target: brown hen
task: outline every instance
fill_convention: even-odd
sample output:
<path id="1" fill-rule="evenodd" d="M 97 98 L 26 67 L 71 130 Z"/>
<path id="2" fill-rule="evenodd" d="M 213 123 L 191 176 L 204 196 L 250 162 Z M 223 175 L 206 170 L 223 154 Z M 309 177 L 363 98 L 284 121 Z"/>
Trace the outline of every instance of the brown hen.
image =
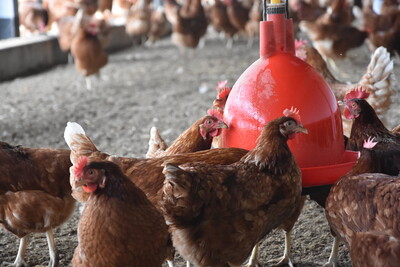
<path id="1" fill-rule="evenodd" d="M 24 256 L 31 233 L 46 233 L 49 248 L 50 258 L 49 266 L 53 267 L 58 265 L 58 256 L 53 233 L 53 229 L 59 226 L 67 220 L 73 212 L 75 205 L 75 201 L 71 195 L 71 187 L 68 180 L 69 174 L 68 170 L 71 165 L 69 158 L 69 151 L 64 149 L 28 148 L 17 146 L 12 146 L 4 142 L 0 142 L 0 171 L 1 175 L 0 184 L 0 224 L 7 230 L 20 238 L 20 244 L 18 254 L 14 263 L 15 266 L 28 266 L 24 260 Z"/>
<path id="2" fill-rule="evenodd" d="M 335 265 L 337 262 L 337 251 L 339 240 L 343 241 L 347 247 L 356 249 L 359 245 L 360 239 L 365 238 L 377 231 L 389 233 L 391 231 L 399 233 L 400 229 L 400 223 L 398 219 L 400 215 L 399 210 L 398 203 L 393 200 L 400 198 L 400 181 L 398 176 L 400 168 L 400 146 L 388 150 L 387 146 L 383 143 L 383 148 L 372 139 L 368 139 L 364 143 L 360 156 L 356 164 L 351 171 L 334 184 L 326 201 L 326 214 L 331 230 L 336 235 L 329 263 Z M 374 246 L 369 246 L 365 243 L 364 250 L 371 249 L 368 253 L 370 257 L 374 258 L 383 264 L 378 266 L 387 266 L 382 263 L 386 260 L 392 260 L 389 258 L 381 258 L 379 254 L 374 250 Z M 352 259 L 356 262 L 361 262 L 367 259 L 363 257 L 364 251 L 351 251 Z M 383 245 L 380 249 L 390 249 L 390 246 Z M 354 233 L 366 233 L 368 236 L 357 234 Z M 353 245 L 353 241 L 357 242 Z M 400 254 L 396 254 L 398 258 Z M 375 261 L 373 259 L 370 264 Z"/>
<path id="3" fill-rule="evenodd" d="M 160 203 L 162 191 L 162 186 L 165 178 L 162 172 L 163 169 L 162 164 L 166 159 L 174 159 L 174 161 L 183 163 L 190 162 L 206 162 L 212 164 L 229 164 L 237 161 L 249 151 L 238 148 L 225 148 L 223 149 L 215 149 L 183 154 L 147 159 L 142 159 L 122 157 L 118 157 L 119 164 L 124 174 L 142 190 L 153 204 L 158 208 Z M 86 134 L 80 125 L 75 123 L 68 123 L 64 135 L 64 137 L 71 150 L 71 161 L 75 164 L 80 156 L 87 156 L 92 160 L 108 160 L 113 157 L 106 153 L 100 152 Z M 88 193 L 84 192 L 81 187 L 77 188 L 75 185 L 75 179 L 73 174 L 69 179 L 73 189 L 73 194 L 74 198 L 81 202 L 85 202 L 88 198 Z M 172 256 L 170 256 L 169 260 L 172 260 Z"/>
<path id="4" fill-rule="evenodd" d="M 361 46 L 364 42 L 368 35 L 367 32 L 357 29 L 350 24 L 353 18 L 351 14 L 351 9 L 346 1 L 347 0 L 334 0 L 331 4 L 326 13 L 322 15 L 315 21 L 301 21 L 299 24 L 301 31 L 305 32 L 312 41 L 313 45 L 324 58 L 329 60 L 333 64 L 333 59 L 337 59 L 344 58 L 348 50 Z"/>
<path id="5" fill-rule="evenodd" d="M 20 29 L 20 35 L 25 36 L 31 34 L 41 34 L 45 33 L 49 18 L 48 11 L 43 7 L 42 3 L 37 0 L 19 0 L 18 3 L 18 10 Z"/>
<path id="6" fill-rule="evenodd" d="M 297 115 L 290 114 L 271 121 L 264 128 L 254 149 L 250 151 L 237 162 L 230 165 L 213 165 L 205 163 L 196 162 L 184 164 L 177 162 L 172 158 L 165 160 L 163 173 L 165 177 L 162 200 L 162 210 L 171 230 L 174 246 L 185 259 L 197 266 L 218 266 L 239 265 L 243 263 L 250 254 L 254 246 L 267 234 L 273 229 L 277 227 L 293 214 L 301 199 L 301 172 L 286 142 L 289 138 L 300 132 L 306 132 Z"/>
<path id="7" fill-rule="evenodd" d="M 186 130 L 168 147 L 156 128 L 152 127 L 150 135 L 149 148 L 146 154 L 146 158 L 158 157 L 163 156 L 172 155 L 180 153 L 185 153 L 194 152 L 202 150 L 210 149 L 214 138 L 220 135 L 222 128 L 227 128 L 227 125 L 222 120 L 212 116 L 204 116 L 196 121 L 191 127 Z"/>
<path id="8" fill-rule="evenodd" d="M 108 55 L 105 53 L 102 42 L 100 38 L 102 32 L 107 32 L 108 26 L 104 24 L 104 21 L 93 18 L 86 20 L 82 13 L 82 15 L 77 32 L 73 38 L 71 44 L 71 54 L 74 56 L 76 69 L 84 76 L 86 77 L 86 81 L 87 89 L 91 89 L 91 85 L 88 76 L 99 73 L 100 69 L 106 65 L 108 61 Z"/>
<path id="9" fill-rule="evenodd" d="M 378 117 L 374 109 L 366 100 L 370 94 L 360 89 L 355 89 L 346 94 L 344 101 L 345 104 L 344 115 L 347 119 L 353 120 L 350 136 L 347 143 L 346 149 L 351 150 L 358 151 L 362 148 L 364 140 L 366 140 L 371 136 L 375 137 L 376 141 L 391 146 L 396 146 L 400 145 L 400 134 L 389 131 Z"/>
<path id="10" fill-rule="evenodd" d="M 361 18 L 360 19 L 362 22 L 360 28 L 367 31 L 369 33 L 368 40 L 368 44 L 371 50 L 373 50 L 380 46 L 386 47 L 389 51 L 393 56 L 395 52 L 400 53 L 400 13 L 397 1 L 383 1 L 382 6 L 380 11 L 376 11 L 380 13 L 377 13 L 373 10 L 372 3 L 367 2 L 360 13 Z"/>
<path id="11" fill-rule="evenodd" d="M 130 36 L 137 37 L 141 38 L 143 44 L 145 40 L 146 40 L 150 31 L 151 25 L 151 20 L 150 22 L 151 17 L 152 9 L 151 9 L 147 0 L 139 0 L 134 4 L 132 5 L 129 11 L 125 27 L 126 29 L 126 33 Z"/>
<path id="12" fill-rule="evenodd" d="M 75 250 L 71 266 L 149 266 L 154 267 L 161 266 L 169 253 L 168 246 L 170 242 L 168 229 L 162 216 L 146 197 L 144 193 L 127 178 L 121 171 L 118 165 L 109 161 L 88 161 L 87 157 L 81 157 L 74 166 L 73 171 L 76 178 L 75 185 L 83 187 L 90 195 L 80 218 L 78 228 L 78 238 L 79 244 Z"/>
<path id="13" fill-rule="evenodd" d="M 196 48 L 198 45 L 201 38 L 205 35 L 208 26 L 208 22 L 202 5 L 200 0 L 189 0 L 185 1 L 184 5 L 180 5 L 174 0 L 166 0 L 164 4 L 166 17 L 172 26 L 172 42 L 177 45 L 180 50 L 181 54 L 183 54 L 186 48 Z"/>
<path id="14" fill-rule="evenodd" d="M 221 0 L 211 0 L 213 1 L 209 1 L 209 6 L 207 10 L 208 16 L 211 24 L 217 32 L 222 32 L 228 40 L 226 44 L 228 48 L 231 48 L 232 46 L 233 39 L 234 35 L 238 32 L 237 28 L 233 26 L 229 20 L 227 12 L 227 7 L 223 1 Z"/>

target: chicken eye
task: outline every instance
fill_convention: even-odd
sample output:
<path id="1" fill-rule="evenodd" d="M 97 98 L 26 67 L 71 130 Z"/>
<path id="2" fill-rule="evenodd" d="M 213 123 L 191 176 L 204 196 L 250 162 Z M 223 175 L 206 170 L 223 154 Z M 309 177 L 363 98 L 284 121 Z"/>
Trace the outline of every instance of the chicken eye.
<path id="1" fill-rule="evenodd" d="M 206 124 L 207 123 L 209 125 L 210 125 L 214 122 L 211 120 L 207 120 Z"/>
<path id="2" fill-rule="evenodd" d="M 94 173 L 94 171 L 93 170 L 89 170 L 89 175 L 93 175 Z"/>
<path id="3" fill-rule="evenodd" d="M 290 127 L 294 125 L 294 122 L 292 121 L 288 121 L 284 124 L 289 127 Z"/>

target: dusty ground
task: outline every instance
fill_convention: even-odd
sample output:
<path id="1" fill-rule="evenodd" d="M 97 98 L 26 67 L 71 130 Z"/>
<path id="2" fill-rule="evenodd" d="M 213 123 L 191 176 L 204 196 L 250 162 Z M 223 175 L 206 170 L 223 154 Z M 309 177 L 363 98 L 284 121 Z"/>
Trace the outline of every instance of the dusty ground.
<path id="1" fill-rule="evenodd" d="M 89 91 L 85 87 L 85 82 L 72 65 L 59 66 L 43 73 L 6 82 L 0 83 L 0 140 L 14 144 L 35 147 L 67 147 L 62 136 L 67 121 L 75 121 L 81 124 L 97 146 L 102 150 L 119 155 L 142 157 L 146 151 L 150 126 L 157 126 L 168 141 L 172 140 L 190 124 L 205 113 L 215 96 L 215 87 L 218 81 L 227 79 L 230 86 L 248 66 L 258 58 L 258 46 L 248 49 L 245 41 L 238 41 L 231 50 L 226 49 L 222 40 L 208 36 L 205 48 L 196 50 L 191 58 L 182 58 L 168 38 L 151 47 L 135 47 L 110 55 L 109 63 L 102 71 L 101 80 L 93 79 L 93 89 Z M 302 214 L 295 226 L 293 237 L 293 259 L 296 266 L 320 266 L 328 259 L 332 240 L 323 211 L 315 203 L 308 201 Z M 55 231 L 61 266 L 69 266 L 74 248 L 77 244 L 76 231 L 79 214 L 77 210 L 70 220 Z M 364 71 L 370 59 L 366 49 L 359 49 L 349 54 L 350 58 L 338 63 L 340 68 L 349 75 L 344 79 L 356 81 Z M 48 265 L 48 251 L 45 236 L 41 234 L 33 235 L 27 251 L 26 261 L 32 265 Z M 276 232 L 270 234 L 262 244 L 260 262 L 267 267 L 268 261 L 281 256 L 283 252 L 283 232 Z M 17 254 L 18 240 L 9 233 L 0 231 L 0 262 L 7 261 L 12 262 Z M 388 115 L 389 127 L 394 126 L 398 120 L 398 99 L 397 103 Z M 339 260 L 341 266 L 351 266 L 346 248 L 340 247 Z M 183 259 L 177 259 L 177 266 L 183 266 Z M 398 74 L 398 65 L 394 66 Z"/>

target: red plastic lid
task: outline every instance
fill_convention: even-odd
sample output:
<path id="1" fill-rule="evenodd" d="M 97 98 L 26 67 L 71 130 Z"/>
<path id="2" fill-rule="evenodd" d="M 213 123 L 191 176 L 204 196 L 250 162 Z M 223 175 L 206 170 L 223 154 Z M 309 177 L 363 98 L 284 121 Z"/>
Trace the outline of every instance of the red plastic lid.
<path id="1" fill-rule="evenodd" d="M 353 151 L 347 151 L 347 149 L 343 155 L 342 162 L 337 164 L 322 166 L 315 167 L 301 168 L 302 174 L 302 183 L 303 187 L 308 187 L 326 185 L 332 184 L 336 182 L 339 178 L 349 172 L 356 162 L 359 154 L 359 152 Z"/>

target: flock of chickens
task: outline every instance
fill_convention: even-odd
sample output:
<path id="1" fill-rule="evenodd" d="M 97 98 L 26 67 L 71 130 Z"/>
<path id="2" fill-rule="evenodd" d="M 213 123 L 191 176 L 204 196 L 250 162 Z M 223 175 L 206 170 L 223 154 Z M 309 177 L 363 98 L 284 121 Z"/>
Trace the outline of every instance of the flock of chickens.
<path id="1" fill-rule="evenodd" d="M 76 200 L 84 204 L 78 227 L 78 244 L 72 260 L 72 266 L 160 266 L 166 261 L 172 267 L 175 252 L 196 266 L 240 266 L 249 258 L 247 266 L 257 266 L 258 243 L 275 228 L 286 231 L 286 250 L 278 265 L 292 265 L 290 250 L 290 233 L 300 214 L 306 197 L 302 196 L 301 172 L 287 144 L 287 140 L 308 132 L 301 122 L 301 111 L 294 108 L 283 110 L 282 115 L 266 124 L 253 150 L 220 147 L 220 132 L 229 126 L 223 122 L 224 107 L 231 89 L 222 81 L 217 87 L 217 96 L 207 115 L 199 119 L 168 146 L 154 127 L 152 131 L 146 158 L 119 157 L 99 151 L 78 123 L 69 122 L 63 135 L 70 149 L 27 148 L 0 142 L 0 222 L 5 229 L 21 239 L 14 266 L 26 266 L 24 255 L 31 233 L 46 232 L 50 257 L 49 266 L 58 266 L 58 255 L 52 230 L 65 222 L 74 211 Z M 350 253 L 353 266 L 397 266 L 400 261 L 400 125 L 391 130 L 384 127 L 384 116 L 390 105 L 394 90 L 392 82 L 393 61 L 389 58 L 400 50 L 397 1 L 382 1 L 378 10 L 375 2 L 350 3 L 343 0 L 327 1 L 289 1 L 295 24 L 307 33 L 314 47 L 303 41 L 296 42 L 296 55 L 311 65 L 325 78 L 342 107 L 346 149 L 361 152 L 357 162 L 350 172 L 341 177 L 330 190 L 309 196 L 323 207 L 335 240 L 327 266 L 337 266 L 338 242 L 344 242 Z M 187 0 L 180 5 L 173 0 L 166 0 L 163 4 L 144 0 L 133 1 L 47 0 L 43 4 L 48 13 L 39 12 L 31 17 L 38 30 L 43 30 L 48 21 L 58 24 L 60 47 L 73 55 L 77 69 L 85 76 L 97 73 L 107 62 L 107 55 L 103 49 L 110 21 L 124 18 L 128 34 L 144 37 L 152 42 L 170 33 L 172 41 L 181 48 L 196 48 L 210 24 L 229 38 L 228 47 L 236 35 L 258 36 L 258 24 L 262 16 L 262 1 L 217 0 L 213 1 Z M 330 72 L 326 61 L 345 56 L 347 50 L 362 45 L 366 39 L 374 52 L 364 74 L 356 84 L 342 83 Z"/>
<path id="2" fill-rule="evenodd" d="M 55 32 L 58 36 L 61 49 L 72 54 L 76 62 L 76 67 L 85 77 L 97 73 L 107 62 L 107 55 L 104 51 L 104 45 L 108 42 L 110 25 L 124 24 L 128 35 L 139 38 L 150 43 L 170 34 L 172 42 L 179 47 L 182 53 L 188 48 L 196 48 L 206 34 L 209 27 L 222 34 L 228 39 L 227 46 L 231 48 L 234 38 L 241 36 L 248 37 L 250 46 L 259 34 L 259 23 L 262 18 L 263 0 L 186 0 L 179 2 L 172 0 L 103 0 L 19 0 L 20 23 L 22 28 L 21 32 Z M 365 0 L 361 1 L 337 0 L 288 0 L 289 14 L 293 19 L 296 33 L 303 31 L 323 58 L 334 66 L 334 60 L 345 57 L 348 50 L 362 45 L 366 41 L 372 51 L 381 46 L 385 47 L 392 55 L 400 51 L 400 22 L 399 9 L 397 0 Z"/>

